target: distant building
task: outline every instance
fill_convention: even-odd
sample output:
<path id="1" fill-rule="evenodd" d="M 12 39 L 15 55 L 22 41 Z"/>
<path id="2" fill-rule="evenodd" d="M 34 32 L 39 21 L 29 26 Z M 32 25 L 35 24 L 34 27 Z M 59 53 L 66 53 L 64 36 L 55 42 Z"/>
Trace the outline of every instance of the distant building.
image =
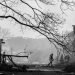
<path id="1" fill-rule="evenodd" d="M 75 51 L 75 25 L 71 25 L 73 26 L 73 31 L 68 34 L 69 39 L 70 38 L 72 46 L 73 49 L 70 50 Z M 74 55 L 74 52 L 73 53 Z"/>
<path id="2" fill-rule="evenodd" d="M 70 32 L 66 34 L 67 36 L 66 40 L 70 40 L 69 43 L 69 45 L 67 45 L 68 49 L 69 47 L 72 52 L 71 53 L 70 51 L 71 55 L 65 50 L 64 50 L 61 48 L 57 55 L 57 56 L 54 61 L 56 63 L 54 64 L 61 63 L 67 63 L 65 62 L 70 63 L 75 62 L 75 25 L 73 25 L 73 31 Z M 56 60 L 57 59 L 59 60 Z"/>
<path id="3" fill-rule="evenodd" d="M 75 62 L 75 25 L 71 25 L 73 26 L 73 31 L 68 34 L 72 41 L 71 43 L 72 45 L 72 49 L 73 47 L 72 52 L 73 50 L 70 60 L 70 62 Z"/>
<path id="4" fill-rule="evenodd" d="M 73 26 L 73 31 L 69 33 L 68 32 L 68 37 L 70 40 L 69 44 L 71 45 L 68 46 L 72 52 L 71 51 L 71 56 L 67 51 L 64 57 L 64 59 L 65 61 L 69 60 L 70 63 L 75 62 L 75 25 L 71 25 Z M 66 60 L 66 56 L 68 59 Z"/>

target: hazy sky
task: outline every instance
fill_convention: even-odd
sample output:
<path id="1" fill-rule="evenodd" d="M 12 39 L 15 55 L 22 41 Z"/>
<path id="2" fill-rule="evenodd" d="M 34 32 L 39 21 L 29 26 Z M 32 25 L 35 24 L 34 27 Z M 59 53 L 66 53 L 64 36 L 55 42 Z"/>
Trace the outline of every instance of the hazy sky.
<path id="1" fill-rule="evenodd" d="M 12 22 L 12 19 L 11 21 L 4 19 L 5 20 L 0 20 L 0 26 L 3 28 L 7 28 L 10 32 L 12 35 L 17 36 L 30 37 L 34 38 L 38 37 L 42 37 L 43 36 L 39 36 L 41 35 L 35 31 L 31 30 L 31 29 L 26 27 L 24 31 L 22 33 L 21 27 L 20 29 L 20 25 L 16 24 L 15 26 L 15 23 Z M 60 29 L 60 32 L 64 31 L 62 32 L 67 31 L 72 31 L 72 25 L 74 25 L 75 23 L 75 11 L 72 11 L 69 10 L 65 11 L 66 15 L 61 14 L 64 16 L 65 19 L 66 17 L 66 21 L 62 29 Z M 53 6 L 46 5 L 42 3 L 41 4 L 38 0 L 39 5 L 41 6 L 42 10 L 47 11 L 55 12 L 60 14 L 61 12 L 61 11 L 58 6 L 59 6 L 60 2 L 56 7 L 56 5 L 52 7 Z M 29 3 L 33 6 L 37 8 L 38 8 L 38 7 L 34 1 L 35 0 L 28 0 Z M 1 10 L 0 12 L 1 14 Z M 25 9 L 26 9 L 26 8 L 25 7 Z M 27 7 L 27 9 L 28 9 L 28 8 Z M 23 10 L 23 9 L 22 8 L 22 10 Z"/>

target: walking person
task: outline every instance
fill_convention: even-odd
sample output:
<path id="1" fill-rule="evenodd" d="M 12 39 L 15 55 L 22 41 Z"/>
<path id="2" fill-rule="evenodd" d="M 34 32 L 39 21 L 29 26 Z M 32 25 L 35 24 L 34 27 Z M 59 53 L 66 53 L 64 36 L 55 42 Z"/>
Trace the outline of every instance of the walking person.
<path id="1" fill-rule="evenodd" d="M 53 54 L 54 53 L 50 54 L 49 58 L 49 62 L 48 66 L 53 66 L 53 60 L 54 62 L 53 55 Z"/>

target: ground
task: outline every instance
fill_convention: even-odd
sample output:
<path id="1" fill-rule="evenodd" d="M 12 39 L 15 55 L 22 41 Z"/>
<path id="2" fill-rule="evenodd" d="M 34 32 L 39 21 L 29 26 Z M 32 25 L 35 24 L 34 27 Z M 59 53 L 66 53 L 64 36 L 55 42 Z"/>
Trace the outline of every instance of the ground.
<path id="1" fill-rule="evenodd" d="M 45 65 L 46 66 L 36 65 L 29 65 L 29 69 L 28 67 L 27 71 L 24 72 L 20 71 L 22 72 L 18 71 L 19 72 L 15 71 L 14 72 L 12 71 L 13 72 L 5 71 L 0 71 L 0 73 L 4 73 L 2 74 L 0 74 L 1 75 L 75 75 L 75 73 L 71 72 L 71 73 L 64 72 L 62 69 L 63 69 L 61 66 L 57 67 L 58 65 L 55 67 L 54 66 L 52 67 Z"/>

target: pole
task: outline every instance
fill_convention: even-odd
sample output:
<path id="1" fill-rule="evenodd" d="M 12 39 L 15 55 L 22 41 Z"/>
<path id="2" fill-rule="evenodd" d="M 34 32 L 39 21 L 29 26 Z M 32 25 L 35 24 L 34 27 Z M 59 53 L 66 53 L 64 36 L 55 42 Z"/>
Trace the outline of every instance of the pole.
<path id="1" fill-rule="evenodd" d="M 1 38 L 0 40 L 0 65 L 1 63 Z"/>
<path id="2" fill-rule="evenodd" d="M 4 43 L 5 43 L 3 39 L 0 39 L 0 65 L 2 61 L 1 57 L 2 45 Z"/>

